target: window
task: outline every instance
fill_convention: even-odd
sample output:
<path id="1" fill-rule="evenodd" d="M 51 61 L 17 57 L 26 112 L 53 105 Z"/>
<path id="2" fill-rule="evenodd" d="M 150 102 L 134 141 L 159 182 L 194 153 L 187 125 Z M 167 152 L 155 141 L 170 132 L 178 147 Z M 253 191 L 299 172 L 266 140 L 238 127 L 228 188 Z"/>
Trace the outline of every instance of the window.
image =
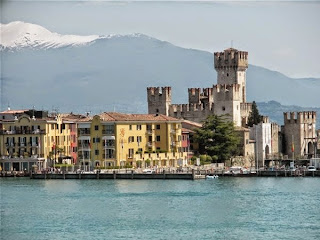
<path id="1" fill-rule="evenodd" d="M 95 151 L 95 155 L 99 155 L 99 150 L 97 148 Z"/>
<path id="2" fill-rule="evenodd" d="M 134 136 L 130 136 L 128 139 L 129 144 L 130 142 L 134 142 Z"/>
<path id="3" fill-rule="evenodd" d="M 97 125 L 95 125 L 95 130 L 99 130 L 99 126 Z"/>
<path id="4" fill-rule="evenodd" d="M 134 149 L 130 148 L 132 149 L 129 149 L 128 156 L 128 158 L 133 158 Z"/>
<path id="5" fill-rule="evenodd" d="M 156 125 L 156 129 L 160 130 L 158 129 L 160 129 L 160 125 L 158 125 L 160 124 Z"/>
<path id="6" fill-rule="evenodd" d="M 225 111 L 225 107 L 223 105 L 222 110 Z"/>
<path id="7" fill-rule="evenodd" d="M 106 149 L 105 152 L 105 157 L 104 155 L 105 159 L 107 159 L 114 158 L 114 152 L 116 152 L 112 149 Z"/>
<path id="8" fill-rule="evenodd" d="M 114 134 L 114 125 L 106 125 L 105 128 L 105 130 L 103 130 L 103 134 Z"/>
<path id="9" fill-rule="evenodd" d="M 160 136 L 156 136 L 156 141 L 159 142 L 160 140 Z"/>
<path id="10" fill-rule="evenodd" d="M 137 140 L 138 144 L 142 142 L 142 137 L 141 136 L 137 136 Z"/>
<path id="11" fill-rule="evenodd" d="M 132 130 L 132 125 L 129 125 L 129 130 Z"/>
<path id="12" fill-rule="evenodd" d="M 152 136 L 149 136 L 149 140 L 147 141 L 152 142 Z"/>
<path id="13" fill-rule="evenodd" d="M 142 126 L 140 125 L 135 126 L 137 127 L 137 130 L 141 130 L 142 128 Z"/>
<path id="14" fill-rule="evenodd" d="M 178 136 L 178 141 L 181 141 L 181 135 Z"/>

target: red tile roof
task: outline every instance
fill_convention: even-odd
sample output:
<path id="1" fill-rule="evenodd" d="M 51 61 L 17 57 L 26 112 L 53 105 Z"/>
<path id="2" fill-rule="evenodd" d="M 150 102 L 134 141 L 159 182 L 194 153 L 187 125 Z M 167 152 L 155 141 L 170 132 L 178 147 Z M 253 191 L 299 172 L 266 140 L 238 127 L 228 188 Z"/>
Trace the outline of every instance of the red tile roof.
<path id="1" fill-rule="evenodd" d="M 102 121 L 152 121 L 156 122 L 167 121 L 178 121 L 180 122 L 181 120 L 171 117 L 160 114 L 131 114 L 112 112 L 105 112 L 100 114 L 99 113 L 100 118 L 104 120 Z"/>
<path id="2" fill-rule="evenodd" d="M 6 110 L 1 112 L 0 113 L 1 114 L 14 114 L 23 113 L 29 110 Z"/>

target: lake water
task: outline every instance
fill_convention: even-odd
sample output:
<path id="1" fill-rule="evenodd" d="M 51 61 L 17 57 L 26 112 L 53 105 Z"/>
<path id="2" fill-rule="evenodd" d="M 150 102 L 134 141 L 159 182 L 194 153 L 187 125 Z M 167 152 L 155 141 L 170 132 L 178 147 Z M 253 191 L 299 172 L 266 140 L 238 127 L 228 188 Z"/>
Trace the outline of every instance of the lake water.
<path id="1" fill-rule="evenodd" d="M 191 181 L 183 180 L 42 180 L 31 180 L 27 178 L 12 178 L 0 179 L 1 191 L 1 239 L 144 239 L 309 239 L 320 239 L 320 178 L 230 178 Z"/>

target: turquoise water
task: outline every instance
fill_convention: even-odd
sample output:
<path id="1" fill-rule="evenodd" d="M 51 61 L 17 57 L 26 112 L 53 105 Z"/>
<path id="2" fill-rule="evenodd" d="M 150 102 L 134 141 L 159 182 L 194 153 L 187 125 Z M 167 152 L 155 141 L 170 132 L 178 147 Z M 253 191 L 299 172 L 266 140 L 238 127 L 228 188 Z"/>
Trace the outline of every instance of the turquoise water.
<path id="1" fill-rule="evenodd" d="M 0 179 L 1 189 L 1 239 L 180 239 L 320 239 L 320 178 L 223 178 L 208 180 L 187 181 L 172 180 L 37 180 L 8 178 Z"/>

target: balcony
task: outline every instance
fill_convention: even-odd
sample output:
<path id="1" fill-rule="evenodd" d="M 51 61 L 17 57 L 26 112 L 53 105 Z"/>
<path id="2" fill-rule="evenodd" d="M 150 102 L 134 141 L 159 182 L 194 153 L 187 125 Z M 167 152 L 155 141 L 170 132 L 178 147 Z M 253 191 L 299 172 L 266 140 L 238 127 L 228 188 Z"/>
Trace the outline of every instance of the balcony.
<path id="1" fill-rule="evenodd" d="M 83 155 L 79 154 L 78 156 L 78 160 L 83 161 L 83 160 L 86 161 L 90 161 L 90 156 L 88 155 Z"/>
<path id="2" fill-rule="evenodd" d="M 23 142 L 19 142 L 18 145 L 18 147 L 27 147 L 27 143 Z"/>
<path id="3" fill-rule="evenodd" d="M 176 129 L 171 128 L 171 132 L 170 130 L 171 134 L 176 134 L 177 133 Z"/>
<path id="4" fill-rule="evenodd" d="M 114 135 L 114 130 L 104 130 L 106 129 L 102 130 L 102 134 L 105 135 Z"/>
<path id="5" fill-rule="evenodd" d="M 152 135 L 153 133 L 152 129 L 147 129 L 147 133 L 148 135 Z"/>
<path id="6" fill-rule="evenodd" d="M 85 135 L 90 135 L 90 130 L 82 130 L 78 131 L 78 136 Z"/>
<path id="7" fill-rule="evenodd" d="M 44 130 L 38 129 L 31 131 L 33 130 L 28 129 L 24 130 L 17 129 L 15 130 L 10 130 L 12 131 L 6 130 L 0 130 L 0 135 L 12 135 L 16 134 L 14 135 L 25 134 L 46 134 L 46 131 Z"/>
<path id="8" fill-rule="evenodd" d="M 153 143 L 152 145 L 152 142 L 147 142 L 147 147 L 152 147 Z"/>
<path id="9" fill-rule="evenodd" d="M 115 148 L 115 144 L 103 144 L 103 146 L 102 144 L 103 148 L 108 149 L 114 149 Z"/>
<path id="10" fill-rule="evenodd" d="M 15 147 L 16 144 L 11 142 L 12 143 L 6 143 L 6 147 L 8 148 Z"/>
<path id="11" fill-rule="evenodd" d="M 32 130 L 32 134 L 46 134 L 46 130 L 39 129 L 37 129 L 33 131 Z"/>
<path id="12" fill-rule="evenodd" d="M 90 149 L 90 144 L 83 144 L 79 143 L 78 146 L 79 149 Z"/>

